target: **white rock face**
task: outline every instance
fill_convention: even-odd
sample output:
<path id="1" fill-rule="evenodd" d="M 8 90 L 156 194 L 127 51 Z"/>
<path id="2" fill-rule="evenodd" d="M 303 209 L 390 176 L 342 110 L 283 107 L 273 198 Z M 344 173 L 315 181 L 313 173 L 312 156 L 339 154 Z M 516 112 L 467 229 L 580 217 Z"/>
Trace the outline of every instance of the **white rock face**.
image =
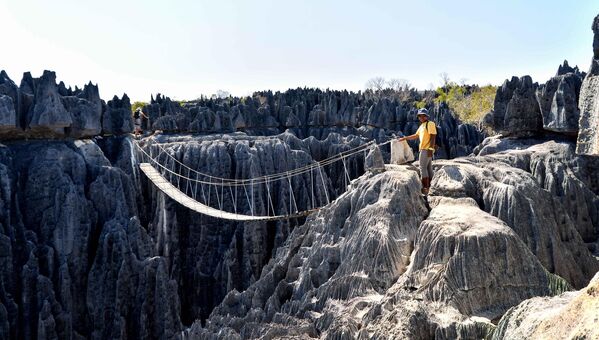
<path id="1" fill-rule="evenodd" d="M 593 64 L 589 73 L 584 80 L 581 88 L 579 105 L 580 111 L 579 131 L 576 151 L 578 154 L 599 156 L 599 60 L 592 60 Z"/>
<path id="2" fill-rule="evenodd" d="M 541 264 L 512 229 L 499 219 L 481 210 L 473 199 L 469 198 L 454 199 L 437 197 L 432 200 L 431 205 L 435 206 L 426 220 L 420 225 L 415 242 L 416 246 L 407 275 L 407 285 L 418 290 L 430 300 L 447 302 L 466 315 L 478 315 L 494 319 L 500 316 L 510 307 L 529 297 L 550 294 L 549 283 L 550 278 Z"/>
<path id="3" fill-rule="evenodd" d="M 582 289 L 599 269 L 599 264 L 587 249 L 585 242 L 595 242 L 599 234 L 598 217 L 599 202 L 597 196 L 581 179 L 591 183 L 596 180 L 596 163 L 589 163 L 589 173 L 584 166 L 578 167 L 576 163 L 584 164 L 585 160 L 575 156 L 572 144 L 551 141 L 540 144 L 531 144 L 521 140 L 504 140 L 490 139 L 488 145 L 485 141 L 478 152 L 485 157 L 474 157 L 436 162 L 442 167 L 435 173 L 430 194 L 449 197 L 471 197 L 487 212 L 503 221 L 514 230 L 547 270 L 564 278 L 575 288 Z M 489 154 L 504 149 L 508 151 Z"/>
<path id="4" fill-rule="evenodd" d="M 509 310 L 499 323 L 493 339 L 589 339 L 599 339 L 599 274 L 598 272 L 586 288 L 576 292 L 568 292 L 552 298 L 544 297 L 537 297 L 524 301 L 517 306 Z"/>
<path id="5" fill-rule="evenodd" d="M 592 27 L 594 34 L 594 40 L 593 44 L 594 54 L 589 71 L 583 82 L 581 89 L 579 103 L 580 112 L 579 131 L 576 151 L 578 154 L 599 156 L 599 15 L 595 17 Z"/>

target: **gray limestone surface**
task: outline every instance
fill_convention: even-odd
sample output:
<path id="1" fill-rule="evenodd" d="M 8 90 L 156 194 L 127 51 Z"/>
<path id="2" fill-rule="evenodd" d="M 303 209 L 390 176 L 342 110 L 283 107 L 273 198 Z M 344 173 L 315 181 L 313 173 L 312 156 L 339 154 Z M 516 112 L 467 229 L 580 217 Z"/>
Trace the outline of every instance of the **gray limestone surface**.
<path id="1" fill-rule="evenodd" d="M 592 28 L 594 35 L 593 50 L 594 48 L 594 55 L 591 61 L 591 67 L 582 84 L 579 101 L 580 115 L 578 139 L 576 153 L 585 155 L 599 156 L 599 62 L 599 15 L 595 17 Z"/>
<path id="2" fill-rule="evenodd" d="M 560 66 L 557 75 L 541 86 L 537 89 L 536 94 L 540 107 L 543 118 L 543 129 L 550 131 L 564 133 L 570 133 L 574 134 L 578 132 L 578 128 L 580 113 L 578 107 L 579 97 L 583 76 L 577 69 L 572 69 L 565 60 L 564 64 Z"/>
<path id="3" fill-rule="evenodd" d="M 319 184 L 315 202 L 326 207 L 304 220 L 242 223 L 226 222 L 192 213 L 159 193 L 135 167 L 142 160 L 129 137 L 108 137 L 91 140 L 26 142 L 17 140 L 0 146 L 0 316 L 0 334 L 15 338 L 197 337 L 208 338 L 312 337 L 383 338 L 390 334 L 399 338 L 477 338 L 492 334 L 500 317 L 522 301 L 537 296 L 550 296 L 569 289 L 584 287 L 599 268 L 594 252 L 599 241 L 599 161 L 576 155 L 571 140 L 487 138 L 470 157 L 435 161 L 435 175 L 428 201 L 421 196 L 418 175 L 414 167 L 388 165 L 374 173 L 365 168 L 364 152 L 347 164 L 351 183 L 347 183 L 342 163 L 324 169 L 324 187 Z M 158 144 L 173 157 L 199 171 L 234 178 L 250 178 L 294 169 L 365 144 L 367 138 L 329 134 L 325 140 L 299 139 L 291 131 L 272 137 L 249 136 L 243 133 L 204 136 L 182 135 L 158 135 L 139 141 L 143 147 L 158 155 Z M 290 183 L 299 209 L 310 208 L 309 176 L 299 176 Z M 290 203 L 289 184 L 271 183 L 276 212 L 287 213 Z M 256 213 L 266 213 L 269 201 L 266 191 L 255 191 Z M 224 196 L 223 208 L 232 211 L 231 196 Z M 240 212 L 251 213 L 248 203 L 239 203 Z M 214 191 L 210 192 L 212 202 L 218 202 Z M 332 203 L 327 205 L 326 186 Z"/>

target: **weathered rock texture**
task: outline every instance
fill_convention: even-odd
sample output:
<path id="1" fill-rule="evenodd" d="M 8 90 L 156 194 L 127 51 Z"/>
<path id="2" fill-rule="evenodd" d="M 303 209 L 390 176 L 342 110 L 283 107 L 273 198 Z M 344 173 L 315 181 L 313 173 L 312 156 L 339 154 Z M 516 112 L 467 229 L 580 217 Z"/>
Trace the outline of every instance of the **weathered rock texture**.
<path id="1" fill-rule="evenodd" d="M 491 126 L 494 130 L 498 131 L 505 135 L 520 136 L 528 136 L 533 135 L 542 129 L 543 123 L 541 112 L 535 94 L 538 84 L 533 82 L 531 76 L 525 76 L 521 78 L 514 77 L 504 82 L 502 86 L 497 89 L 493 110 L 485 119 L 486 123 Z"/>
<path id="2" fill-rule="evenodd" d="M 599 49 L 599 16 L 596 16 L 592 27 L 594 34 L 594 41 L 593 46 L 594 52 L 594 56 L 592 60 L 590 69 L 583 82 L 580 95 L 579 108 L 580 106 L 580 119 L 579 123 L 580 129 L 578 136 L 577 153 L 587 155 L 599 156 L 599 63 L 599 57 L 597 52 Z"/>
<path id="3" fill-rule="evenodd" d="M 449 161 L 441 163 L 443 167 L 437 172 L 433 181 L 432 190 L 435 194 L 454 197 L 473 197 L 481 208 L 506 222 L 520 237 L 537 257 L 546 269 L 564 278 L 577 289 L 583 287 L 599 268 L 597 261 L 588 251 L 585 242 L 591 243 L 599 237 L 599 203 L 596 191 L 592 191 L 592 182 L 596 181 L 597 162 L 581 166 L 587 161 L 575 156 L 572 143 L 550 141 L 543 144 L 525 146 L 516 142 L 511 145 L 509 140 L 502 140 L 506 148 L 511 149 L 523 148 L 523 151 L 508 151 L 492 154 L 493 148 L 483 146 L 479 152 L 482 157 L 468 158 L 455 162 Z M 574 201 L 581 203 L 573 205 Z"/>
<path id="4" fill-rule="evenodd" d="M 232 223 L 195 214 L 177 205 L 158 192 L 136 169 L 138 155 L 129 137 L 112 137 L 95 140 L 18 142 L 0 146 L 0 296 L 1 334 L 9 334 L 8 338 L 138 338 L 149 337 L 172 338 L 193 321 L 205 319 L 229 291 L 245 289 L 259 278 L 262 269 L 299 221 Z M 300 140 L 290 133 L 274 137 L 252 137 L 240 133 L 224 136 L 187 137 L 183 136 L 157 137 L 166 150 L 195 169 L 215 175 L 248 178 L 294 169 L 361 145 L 366 141 L 356 136 L 343 137 L 334 133 L 321 141 L 311 138 Z M 314 199 L 306 192 L 310 175 L 296 177 L 291 182 L 297 208 L 303 211 L 314 204 L 325 205 L 340 194 L 348 183 L 342 163 L 324 168 L 322 182 L 317 183 Z M 289 183 L 271 183 L 270 188 L 277 215 L 287 213 L 290 205 Z M 255 214 L 267 214 L 267 196 L 262 187 L 254 192 Z M 360 153 L 346 167 L 352 180 L 363 173 L 364 154 Z M 241 199 L 238 212 L 250 214 L 250 207 Z M 222 202 L 226 210 L 233 211 L 230 195 Z M 149 149 L 157 142 L 149 139 L 145 144 Z M 211 201 L 216 202 L 216 194 L 212 190 Z"/>
<path id="5" fill-rule="evenodd" d="M 543 129 L 556 132 L 574 134 L 578 132 L 578 125 L 580 116 L 578 107 L 579 95 L 584 74 L 580 73 L 577 68 L 571 68 L 565 60 L 564 64 L 559 67 L 557 75 L 549 80 L 546 84 L 539 86 L 536 93 L 543 119 Z"/>
<path id="6" fill-rule="evenodd" d="M 583 290 L 575 292 L 568 292 L 552 298 L 542 297 L 533 298 L 525 301 L 508 311 L 499 323 L 497 329 L 493 335 L 493 339 L 547 339 L 551 338 L 562 339 L 594 339 L 599 338 L 599 329 L 597 325 L 599 321 L 599 272 Z"/>
<path id="7" fill-rule="evenodd" d="M 133 130 L 129 100 L 125 95 L 121 101 L 116 98 L 109 102 L 108 106 L 100 99 L 98 86 L 91 83 L 85 85 L 83 89 L 66 88 L 63 82 L 56 84 L 56 74 L 46 70 L 40 78 L 33 78 L 29 72 L 25 73 L 19 87 L 11 80 L 5 72 L 0 71 L 0 139 L 47 138 L 83 138 L 96 136 L 102 133 L 109 134 L 124 134 Z"/>
<path id="8" fill-rule="evenodd" d="M 339 133 L 343 135 L 357 135 L 384 142 L 394 134 L 413 134 L 417 129 L 419 124 L 415 116 L 416 110 L 412 103 L 417 97 L 404 100 L 391 96 L 379 96 L 343 91 L 323 91 L 316 89 L 297 89 L 284 92 L 256 92 L 252 97 L 202 100 L 184 103 L 182 106 L 166 97 L 158 95 L 144 109 L 149 115 L 149 119 L 142 122 L 147 129 L 169 132 L 190 132 L 204 134 L 242 131 L 252 135 L 275 135 L 288 130 L 300 138 L 315 137 L 323 140 L 329 133 Z M 437 153 L 437 158 L 452 158 L 470 154 L 473 148 L 481 142 L 484 136 L 474 125 L 462 124 L 444 104 L 431 108 L 432 119 L 437 123 L 440 148 Z"/>
<path id="9" fill-rule="evenodd" d="M 259 278 L 263 267 L 300 221 L 291 221 L 239 223 L 216 219 L 193 213 L 154 193 L 154 188 L 148 183 L 150 201 L 149 233 L 155 239 L 162 254 L 173 261 L 175 269 L 172 274 L 181 285 L 182 317 L 186 324 L 206 317 L 231 289 L 244 290 Z M 337 134 L 330 134 L 323 142 L 311 137 L 302 141 L 289 132 L 278 137 L 250 137 L 239 133 L 231 135 L 217 135 L 202 137 L 157 137 L 167 151 L 192 168 L 214 176 L 228 175 L 232 178 L 253 178 L 267 174 L 278 173 L 304 166 L 315 160 L 321 160 L 363 144 L 364 140 L 355 136 L 343 137 Z M 316 181 L 313 201 L 308 189 L 311 177 L 307 174 L 292 178 L 291 185 L 295 196 L 289 194 L 289 184 L 286 180 L 270 183 L 270 193 L 276 214 L 287 214 L 290 209 L 307 210 L 315 204 L 319 206 L 326 205 L 328 201 L 321 182 Z M 343 163 L 339 162 L 323 169 L 324 180 L 330 200 L 339 195 L 347 184 Z M 266 215 L 271 205 L 268 200 L 268 193 L 263 185 L 247 189 L 253 197 L 255 214 Z M 364 172 L 364 155 L 360 152 L 347 166 L 349 177 L 355 178 Z M 237 205 L 237 212 L 252 215 L 248 200 L 241 197 Z M 205 190 L 214 206 L 218 200 L 216 191 L 197 187 L 198 198 Z M 227 211 L 235 211 L 231 194 L 225 193 L 222 207 Z M 145 146 L 151 149 L 152 141 Z"/>
<path id="10" fill-rule="evenodd" d="M 433 185 L 436 194 L 453 197 L 430 197 L 430 213 L 419 195 L 418 175 L 408 167 L 389 166 L 387 171 L 377 175 L 368 173 L 353 183 L 351 189 L 332 204 L 310 217 L 304 225 L 296 227 L 254 284 L 242 292 L 234 290 L 214 310 L 203 327 L 198 321 L 184 334 L 188 338 L 243 339 L 280 337 L 370 339 L 403 338 L 479 338 L 491 335 L 495 327 L 490 320 L 497 320 L 511 307 L 530 297 L 552 295 L 569 289 L 570 285 L 584 286 L 599 268 L 599 262 L 592 256 L 574 227 L 561 225 L 564 216 L 542 216 L 548 211 L 529 209 L 531 219 L 543 219 L 551 235 L 543 236 L 538 224 L 536 232 L 522 232 L 527 220 L 515 226 L 514 220 L 493 208 L 493 204 L 483 205 L 488 212 L 481 210 L 481 195 L 507 207 L 512 196 L 498 196 L 485 190 L 487 184 L 476 181 L 476 175 L 467 175 L 468 171 L 490 171 L 486 176 L 494 187 L 515 185 L 524 181 L 522 190 L 536 190 L 531 197 L 545 193 L 533 175 L 517 168 L 525 162 L 535 163 L 526 157 L 543 159 L 548 156 L 543 152 L 553 146 L 543 145 L 520 157 L 519 152 L 469 158 L 444 162 Z M 481 165 L 487 161 L 498 174 L 505 173 L 502 185 L 494 184 L 492 171 Z M 538 249 L 555 248 L 561 256 L 549 259 Z M 542 177 L 544 182 L 558 176 L 558 170 L 546 169 Z M 522 158 L 512 166 L 508 165 L 509 157 Z M 572 156 L 572 143 L 561 156 Z M 563 274 L 566 280 L 549 272 Z M 550 209 L 561 209 L 557 202 Z"/>
<path id="11" fill-rule="evenodd" d="M 559 66 L 556 76 L 550 79 L 547 83 L 540 85 L 533 82 L 529 75 L 521 78 L 514 77 L 510 80 L 506 80 L 502 86 L 497 89 L 493 110 L 484 117 L 484 125 L 506 136 L 528 137 L 542 134 L 547 131 L 569 135 L 576 135 L 579 129 L 579 123 L 580 111 L 578 107 L 582 81 L 585 76 L 584 72 L 580 72 L 577 67 L 571 68 L 565 60 L 563 64 Z"/>
<path id="12" fill-rule="evenodd" d="M 0 148 L 0 321 L 0 334 L 9 338 L 176 338 L 182 334 L 209 338 L 312 337 L 385 338 L 389 336 L 419 338 L 479 338 L 489 335 L 495 327 L 492 322 L 526 298 L 556 294 L 570 287 L 584 287 L 599 267 L 591 252 L 599 237 L 598 160 L 574 155 L 572 142 L 489 138 L 476 150 L 477 156 L 435 163 L 436 172 L 428 205 L 422 197 L 417 173 L 412 166 L 390 166 L 385 173 L 365 173 L 363 153 L 347 166 L 352 183 L 347 193 L 343 164 L 325 168 L 325 184 L 331 199 L 342 196 L 305 221 L 234 223 L 206 217 L 182 208 L 157 191 L 135 168 L 140 158 L 128 136 L 93 140 L 12 142 Z M 156 156 L 158 143 L 178 160 L 201 172 L 238 178 L 248 178 L 290 170 L 364 144 L 367 139 L 331 133 L 324 141 L 312 137 L 301 140 L 289 132 L 273 137 L 251 137 L 242 133 L 204 136 L 156 136 L 140 143 Z M 296 178 L 290 182 L 300 210 L 310 208 L 313 202 L 306 190 L 310 175 Z M 290 202 L 289 184 L 272 184 L 276 213 L 287 213 Z M 256 214 L 266 213 L 268 202 L 265 191 L 255 190 Z M 319 206 L 328 202 L 320 185 L 315 200 Z M 232 212 L 231 196 L 225 196 L 223 207 Z M 241 202 L 237 211 L 250 213 L 249 205 Z M 379 164 L 382 153 L 372 159 Z"/>
<path id="13" fill-rule="evenodd" d="M 493 319 L 499 317 L 510 307 L 529 297 L 550 294 L 550 282 L 552 278 L 513 230 L 500 219 L 482 211 L 472 198 L 439 198 L 435 197 L 432 202 L 434 207 L 426 220 L 421 225 L 415 242 L 416 246 L 407 280 L 409 287 L 416 289 L 431 300 L 448 302 L 465 315 L 483 315 Z"/>
<path id="14" fill-rule="evenodd" d="M 61 338 L 142 337 L 146 334 L 159 337 L 169 337 L 181 328 L 177 287 L 168 274 L 166 263 L 163 258 L 155 258 L 154 244 L 138 221 L 134 182 L 122 169 L 113 166 L 94 142 L 43 142 L 16 142 L 0 148 L 0 255 L 3 263 L 0 278 L 0 310 L 6 317 L 1 320 L 0 333 L 7 334 L 7 338 Z"/>
<path id="15" fill-rule="evenodd" d="M 0 133 L 5 134 L 16 131 L 18 124 L 18 118 L 17 114 L 20 108 L 20 101 L 19 90 L 15 83 L 9 78 L 5 71 L 0 71 Z"/>
<path id="16" fill-rule="evenodd" d="M 305 219 L 244 223 L 214 219 L 186 210 L 161 193 L 138 171 L 137 164 L 144 160 L 127 133 L 132 129 L 129 97 L 101 102 L 97 87 L 89 84 L 81 90 L 56 83 L 54 73 L 46 72 L 38 80 L 26 72 L 19 87 L 0 71 L 0 138 L 14 140 L 0 146 L 0 339 L 113 339 L 164 338 L 248 339 L 261 338 L 388 339 L 518 338 L 551 334 L 596 336 L 588 326 L 595 320 L 599 240 L 599 158 L 578 156 L 568 136 L 535 139 L 487 138 L 478 146 L 482 135 L 472 126 L 461 124 L 444 104 L 429 108 L 439 127 L 440 157 L 449 158 L 474 153 L 467 157 L 436 162 L 430 197 L 421 197 L 418 172 L 414 166 L 382 165 L 390 158 L 388 145 L 359 152 L 351 161 L 326 167 L 318 183 L 307 174 L 251 190 L 253 205 L 242 199 L 234 206 L 240 214 L 278 214 L 324 206 Z M 167 153 L 196 171 L 241 180 L 292 170 L 372 141 L 385 142 L 398 133 L 412 134 L 418 128 L 411 99 L 338 91 L 299 89 L 283 93 L 259 92 L 250 97 L 177 103 L 158 95 L 146 108 L 146 128 L 196 135 L 159 135 L 138 141 L 151 154 Z M 555 78 L 539 87 L 528 77 L 514 78 L 499 88 L 495 111 L 485 118 L 497 129 L 513 137 L 532 136 L 547 130 L 564 134 L 575 133 L 576 98 L 582 74 L 564 62 Z M 594 132 L 585 130 L 596 110 L 597 37 L 593 65 L 580 90 L 580 149 Z M 211 190 L 206 193 L 212 203 L 233 212 L 233 195 Z M 78 138 L 74 140 L 21 142 L 19 138 Z M 547 297 L 590 285 L 582 292 Z M 547 305 L 553 309 L 542 316 L 537 311 Z M 202 185 L 193 194 L 206 194 Z M 93 140 L 79 138 L 104 134 Z"/>
<path id="17" fill-rule="evenodd" d="M 247 98 L 203 99 L 181 104 L 159 94 L 143 109 L 150 118 L 142 120 L 142 129 L 147 130 L 159 130 L 169 133 L 221 134 L 240 131 L 252 135 L 276 135 L 289 130 L 300 138 L 314 137 L 323 140 L 331 133 L 339 133 L 343 135 L 357 135 L 380 141 L 388 140 L 393 135 L 402 133 L 409 134 L 414 133 L 418 126 L 413 103 L 423 96 L 416 91 L 412 91 L 409 97 L 400 99 L 395 93 L 376 95 L 370 92 L 326 91 L 299 88 L 281 93 L 257 92 Z M 126 93 L 122 98 L 115 97 L 106 103 L 100 99 L 98 85 L 86 84 L 83 89 L 68 89 L 63 82 L 56 84 L 56 74 L 46 70 L 40 78 L 33 78 L 29 72 L 25 73 L 19 87 L 11 81 L 5 71 L 0 71 L 0 139 L 45 138 L 83 138 L 101 135 L 120 135 L 132 132 L 131 103 Z M 461 123 L 445 105 L 431 107 L 432 116 L 438 126 L 439 143 L 438 158 L 451 158 L 470 154 L 473 148 L 481 142 L 484 136 L 475 126 Z"/>

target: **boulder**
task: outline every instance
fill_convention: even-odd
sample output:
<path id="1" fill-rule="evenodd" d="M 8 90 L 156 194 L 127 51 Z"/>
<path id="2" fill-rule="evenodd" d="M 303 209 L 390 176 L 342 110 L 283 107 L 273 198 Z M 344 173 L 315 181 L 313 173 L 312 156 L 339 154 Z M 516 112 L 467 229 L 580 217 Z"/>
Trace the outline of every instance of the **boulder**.
<path id="1" fill-rule="evenodd" d="M 599 156 L 599 60 L 599 14 L 594 20 L 593 24 L 594 40 L 593 46 L 594 50 L 594 56 L 591 62 L 591 67 L 582 84 L 579 103 L 580 112 L 579 131 L 576 151 L 578 154 Z"/>
<path id="2" fill-rule="evenodd" d="M 385 169 L 385 165 L 382 154 L 379 147 L 375 144 L 370 150 L 366 157 L 365 162 L 365 168 L 373 172 L 377 172 Z"/>

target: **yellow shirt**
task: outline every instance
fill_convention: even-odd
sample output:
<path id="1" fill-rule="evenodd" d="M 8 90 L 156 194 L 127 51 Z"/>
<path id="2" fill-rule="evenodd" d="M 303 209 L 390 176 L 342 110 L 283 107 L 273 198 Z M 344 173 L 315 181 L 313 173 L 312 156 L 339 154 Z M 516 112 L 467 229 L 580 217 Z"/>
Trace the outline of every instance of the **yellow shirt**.
<path id="1" fill-rule="evenodd" d="M 431 121 L 428 121 L 421 124 L 418 129 L 416 133 L 418 134 L 420 143 L 419 146 L 419 150 L 431 150 L 435 151 L 432 145 L 431 139 L 431 135 L 436 135 L 437 133 L 436 127 L 435 123 Z"/>

